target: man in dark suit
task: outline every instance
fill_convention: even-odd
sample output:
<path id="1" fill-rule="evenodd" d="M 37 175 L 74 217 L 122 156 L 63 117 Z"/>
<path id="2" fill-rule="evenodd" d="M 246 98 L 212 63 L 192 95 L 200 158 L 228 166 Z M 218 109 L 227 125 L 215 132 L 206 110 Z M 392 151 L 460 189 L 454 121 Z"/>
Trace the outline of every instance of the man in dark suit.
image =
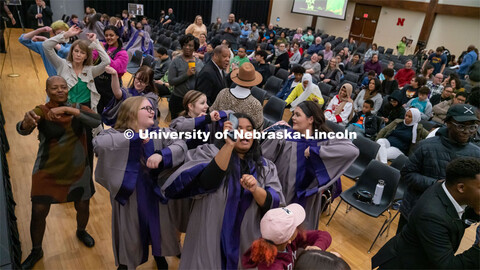
<path id="1" fill-rule="evenodd" d="M 35 0 L 36 4 L 37 5 L 31 5 L 29 8 L 27 13 L 29 18 L 31 19 L 31 24 L 32 28 L 37 29 L 41 27 L 48 26 L 50 26 L 52 22 L 52 17 L 53 13 L 50 7 L 46 6 L 45 2 L 41 0 Z"/>
<path id="2" fill-rule="evenodd" d="M 372 259 L 372 269 L 380 265 L 380 269 L 425 269 L 429 268 L 462 269 L 480 269 L 480 244 L 476 243 L 470 248 L 461 254 L 455 255 L 464 234 L 465 228 L 480 220 L 480 162 L 479 158 L 464 157 L 455 159 L 447 165 L 445 182 L 439 181 L 428 189 L 421 197 L 411 213 L 409 221 L 401 232 L 384 245 Z"/>
<path id="3" fill-rule="evenodd" d="M 207 97 L 207 102 L 210 107 L 215 100 L 219 92 L 223 89 L 228 87 L 225 71 L 229 64 L 230 60 L 230 51 L 227 46 L 222 45 L 218 45 L 214 50 L 212 59 L 206 64 L 197 77 L 196 82 L 195 89 L 204 93 Z"/>

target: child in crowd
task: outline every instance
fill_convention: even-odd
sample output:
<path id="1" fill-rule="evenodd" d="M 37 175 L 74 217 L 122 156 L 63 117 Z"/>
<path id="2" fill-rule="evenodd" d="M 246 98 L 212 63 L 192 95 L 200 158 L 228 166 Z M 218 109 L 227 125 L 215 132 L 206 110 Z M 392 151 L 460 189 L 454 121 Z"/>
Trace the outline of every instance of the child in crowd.
<path id="1" fill-rule="evenodd" d="M 306 250 L 326 250 L 331 244 L 331 237 L 328 232 L 316 230 L 304 231 L 298 227 L 303 223 L 306 215 L 305 211 L 301 205 L 294 203 L 282 208 L 272 209 L 267 212 L 262 219 L 260 224 L 261 238 L 254 241 L 251 247 L 245 253 L 242 258 L 242 264 L 244 268 L 271 269 L 293 269 L 295 256 L 297 249 L 302 248 Z"/>
<path id="2" fill-rule="evenodd" d="M 306 71 L 305 68 L 299 65 L 294 65 L 291 69 L 292 74 L 288 77 L 287 81 L 283 84 L 282 89 L 281 91 L 276 94 L 276 96 L 284 100 L 286 100 L 292 91 L 301 81 L 303 76 Z"/>
<path id="3" fill-rule="evenodd" d="M 418 93 L 418 97 L 412 99 L 407 102 L 406 107 L 407 109 L 412 108 L 417 108 L 421 113 L 421 120 L 428 120 L 433 116 L 432 109 L 432 105 L 429 101 L 428 97 L 430 93 L 430 89 L 426 86 L 423 86 L 419 89 Z"/>
<path id="4" fill-rule="evenodd" d="M 356 132 L 360 136 L 364 136 L 370 138 L 374 137 L 377 133 L 379 129 L 378 121 L 376 116 L 371 113 L 374 107 L 374 102 L 369 99 L 364 101 L 362 111 L 358 112 L 354 116 L 350 121 L 346 129 L 350 132 Z"/>
<path id="5" fill-rule="evenodd" d="M 370 70 L 367 75 L 362 81 L 361 86 L 361 88 L 363 88 L 367 87 L 371 79 L 375 78 L 375 71 L 371 70 Z"/>

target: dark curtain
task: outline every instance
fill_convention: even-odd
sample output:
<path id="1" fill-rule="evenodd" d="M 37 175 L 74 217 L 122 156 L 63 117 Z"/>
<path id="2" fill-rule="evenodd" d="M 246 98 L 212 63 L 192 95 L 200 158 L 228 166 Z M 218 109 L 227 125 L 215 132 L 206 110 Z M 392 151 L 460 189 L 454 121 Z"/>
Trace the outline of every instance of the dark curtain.
<path id="1" fill-rule="evenodd" d="M 168 14 L 168 8 L 172 8 L 177 22 L 186 22 L 193 23 L 196 15 L 202 15 L 204 23 L 210 21 L 212 6 L 212 0 L 173 0 L 167 1 L 149 0 L 143 1 L 123 0 L 107 1 L 85 0 L 84 2 L 85 6 L 93 7 L 97 12 L 106 13 L 111 16 L 116 15 L 121 15 L 122 10 L 128 9 L 128 3 L 144 4 L 144 14 L 149 18 L 157 20 L 159 19 L 160 10 L 164 10 Z"/>
<path id="2" fill-rule="evenodd" d="M 267 20 L 269 10 L 270 0 L 233 0 L 232 7 L 232 11 L 235 15 L 236 21 L 241 17 L 244 21 L 247 20 L 251 23 L 256 22 L 260 25 L 261 24 L 268 24 Z"/>
<path id="3" fill-rule="evenodd" d="M 9 5 L 8 7 L 14 16 L 14 17 L 17 22 L 18 23 L 14 26 L 11 25 L 10 21 L 8 21 L 7 25 L 8 27 L 21 28 L 21 26 L 18 15 L 17 10 L 17 8 L 19 12 L 23 23 L 25 28 L 32 28 L 33 24 L 33 21 L 27 15 L 28 8 L 32 5 L 36 5 L 35 0 L 23 0 L 21 1 L 22 5 L 21 6 L 17 6 Z M 50 2 L 49 0 L 45 0 L 46 5 L 50 7 L 51 7 Z M 2 16 L 6 16 L 6 13 L 5 15 L 2 8 Z"/>

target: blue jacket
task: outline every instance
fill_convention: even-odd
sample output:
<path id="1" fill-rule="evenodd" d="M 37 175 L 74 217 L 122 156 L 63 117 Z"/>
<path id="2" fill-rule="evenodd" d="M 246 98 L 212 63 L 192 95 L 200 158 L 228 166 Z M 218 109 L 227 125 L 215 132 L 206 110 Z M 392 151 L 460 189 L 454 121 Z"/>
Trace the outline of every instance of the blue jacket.
<path id="1" fill-rule="evenodd" d="M 465 55 L 461 64 L 458 71 L 458 74 L 465 75 L 466 75 L 470 66 L 476 61 L 477 61 L 477 57 L 478 57 L 475 51 L 473 50 L 471 51 Z"/>
<path id="2" fill-rule="evenodd" d="M 41 41 L 35 42 L 29 39 L 25 39 L 23 33 L 19 38 L 19 42 L 31 50 L 39 54 L 40 54 L 41 57 L 48 75 L 51 76 L 57 75 L 56 69 L 53 66 L 47 59 L 42 46 L 43 42 Z M 58 56 L 65 59 L 68 55 L 70 48 L 71 44 L 61 44 L 61 49 L 57 52 Z"/>
<path id="3" fill-rule="evenodd" d="M 295 78 L 293 77 L 288 79 L 287 80 L 283 85 L 281 90 L 276 94 L 277 97 L 283 99 L 281 100 L 286 100 L 288 96 L 289 96 L 293 89 L 291 86 Z"/>

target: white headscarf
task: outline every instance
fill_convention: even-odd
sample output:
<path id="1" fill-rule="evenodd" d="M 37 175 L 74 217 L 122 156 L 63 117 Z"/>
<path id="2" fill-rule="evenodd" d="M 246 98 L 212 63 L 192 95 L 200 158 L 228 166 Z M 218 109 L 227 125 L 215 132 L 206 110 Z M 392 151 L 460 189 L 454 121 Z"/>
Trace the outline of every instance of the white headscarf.
<path id="1" fill-rule="evenodd" d="M 421 115 L 420 111 L 416 108 L 411 108 L 406 112 L 410 111 L 412 114 L 412 120 L 410 124 L 407 124 L 404 119 L 404 124 L 407 126 L 413 126 L 412 131 L 412 143 L 416 143 L 417 134 L 417 130 L 418 124 L 419 123 L 421 119 Z"/>
<path id="2" fill-rule="evenodd" d="M 296 99 L 291 103 L 291 111 L 293 111 L 297 105 L 306 100 L 312 94 L 320 98 L 322 95 L 317 85 L 314 84 L 313 81 L 311 74 L 307 73 L 305 73 L 302 78 L 301 83 L 303 88 L 303 83 L 304 81 L 308 81 L 307 87 L 305 87 L 303 93 Z"/>

